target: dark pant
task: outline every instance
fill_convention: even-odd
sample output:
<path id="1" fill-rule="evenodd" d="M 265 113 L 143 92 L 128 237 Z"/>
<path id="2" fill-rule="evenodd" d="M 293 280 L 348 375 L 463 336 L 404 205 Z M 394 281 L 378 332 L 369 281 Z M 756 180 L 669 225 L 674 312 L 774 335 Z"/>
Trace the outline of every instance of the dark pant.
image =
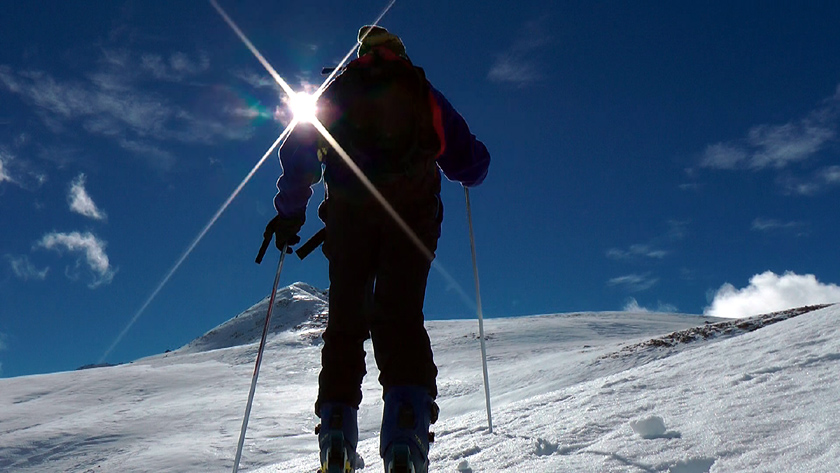
<path id="1" fill-rule="evenodd" d="M 379 380 L 385 391 L 394 386 L 412 385 L 426 387 L 433 398 L 437 395 L 436 381 L 437 369 L 434 363 L 429 336 L 425 330 L 423 309 L 427 279 L 431 263 L 377 202 L 367 199 L 363 202 L 351 201 L 331 196 L 326 203 L 325 216 L 327 232 L 324 251 L 330 263 L 329 320 L 323 337 L 322 360 L 316 414 L 323 402 L 340 402 L 358 408 L 362 398 L 361 383 L 366 372 L 364 342 L 371 337 L 376 362 L 380 372 Z M 396 209 L 432 254 L 436 249 L 442 215 L 439 198 L 432 194 L 425 198 L 395 205 Z"/>

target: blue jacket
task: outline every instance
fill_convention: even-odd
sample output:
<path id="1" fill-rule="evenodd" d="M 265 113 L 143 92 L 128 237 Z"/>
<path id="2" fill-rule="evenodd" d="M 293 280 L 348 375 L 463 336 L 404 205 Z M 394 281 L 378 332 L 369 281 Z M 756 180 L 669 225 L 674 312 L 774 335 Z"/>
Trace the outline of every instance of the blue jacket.
<path id="1" fill-rule="evenodd" d="M 443 135 L 441 152 L 437 159 L 438 169 L 451 181 L 456 181 L 467 187 L 477 186 L 484 180 L 487 174 L 490 161 L 490 156 L 484 144 L 473 135 L 464 119 L 440 92 L 430 86 L 432 97 L 434 101 L 436 126 Z M 311 124 L 299 124 L 286 141 L 279 153 L 283 172 L 277 182 L 278 192 L 274 199 L 275 210 L 283 217 L 298 217 L 304 214 L 309 200 L 313 192 L 311 186 L 320 181 L 323 171 L 318 155 L 318 142 L 319 134 Z"/>

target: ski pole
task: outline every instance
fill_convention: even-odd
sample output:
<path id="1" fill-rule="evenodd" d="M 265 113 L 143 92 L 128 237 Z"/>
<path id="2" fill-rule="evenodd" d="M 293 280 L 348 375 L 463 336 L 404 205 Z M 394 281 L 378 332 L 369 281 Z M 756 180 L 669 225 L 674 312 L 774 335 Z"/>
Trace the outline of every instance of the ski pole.
<path id="1" fill-rule="evenodd" d="M 284 245 L 279 261 L 271 293 L 261 340 L 259 347 L 247 402 L 233 467 L 233 473 L 237 473 L 238 471 L 246 433 L 249 418 L 256 387 L 263 354 L 270 325 L 270 321 L 278 288 L 279 281 L 288 245 Z"/>
<path id="2" fill-rule="evenodd" d="M 483 317 L 480 292 L 479 277 L 477 265 L 476 248 L 472 221 L 469 189 L 464 187 L 465 193 L 467 217 L 469 229 L 475 284 L 477 305 L 477 313 L 479 324 L 479 334 L 482 358 L 485 397 L 489 431 L 492 435 L 493 429 L 490 398 L 489 379 L 487 363 L 486 348 L 483 324 Z"/>

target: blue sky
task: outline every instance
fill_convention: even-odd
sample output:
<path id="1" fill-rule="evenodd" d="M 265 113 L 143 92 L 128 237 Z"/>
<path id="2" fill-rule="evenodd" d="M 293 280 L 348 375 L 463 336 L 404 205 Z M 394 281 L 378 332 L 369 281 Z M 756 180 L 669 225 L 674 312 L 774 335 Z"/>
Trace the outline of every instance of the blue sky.
<path id="1" fill-rule="evenodd" d="M 779 306 L 840 299 L 837 206 L 840 195 L 840 5 L 835 2 L 703 2 L 397 2 L 381 23 L 404 39 L 409 55 L 464 116 L 494 157 L 486 183 L 471 192 L 484 308 L 488 316 L 631 309 L 738 315 Z M 208 2 L 13 2 L 0 18 L 0 321 L 0 377 L 70 369 L 100 360 L 187 248 L 282 130 L 282 93 Z M 258 267 L 253 261 L 271 206 L 279 166 L 274 156 L 263 165 L 149 305 L 105 361 L 126 361 L 180 346 L 261 299 L 270 291 L 277 254 Z M 352 47 L 358 27 L 373 20 L 386 2 L 362 1 L 261 2 L 243 1 L 220 3 L 294 89 L 321 84 L 320 68 L 333 65 Z M 429 280 L 426 311 L 429 318 L 473 317 L 457 286 L 474 298 L 463 190 L 451 183 L 443 191 L 446 217 L 437 260 L 457 284 L 434 272 Z M 318 252 L 304 262 L 289 259 L 281 280 L 328 287 L 326 263 Z M 304 237 L 320 228 L 312 204 Z"/>

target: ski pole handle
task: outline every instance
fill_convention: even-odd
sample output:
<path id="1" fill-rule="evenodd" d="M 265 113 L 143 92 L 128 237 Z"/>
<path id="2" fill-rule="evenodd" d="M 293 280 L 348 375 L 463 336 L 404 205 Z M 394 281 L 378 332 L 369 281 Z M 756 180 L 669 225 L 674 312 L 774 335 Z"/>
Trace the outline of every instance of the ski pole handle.
<path id="1" fill-rule="evenodd" d="M 255 261 L 257 264 L 261 264 L 268 247 L 270 244 L 274 234 L 269 234 L 264 240 L 261 246 Z"/>
<path id="2" fill-rule="evenodd" d="M 324 243 L 326 236 L 326 227 L 324 227 L 315 234 L 300 247 L 295 251 L 300 260 L 304 259 L 313 251 L 319 246 Z"/>

